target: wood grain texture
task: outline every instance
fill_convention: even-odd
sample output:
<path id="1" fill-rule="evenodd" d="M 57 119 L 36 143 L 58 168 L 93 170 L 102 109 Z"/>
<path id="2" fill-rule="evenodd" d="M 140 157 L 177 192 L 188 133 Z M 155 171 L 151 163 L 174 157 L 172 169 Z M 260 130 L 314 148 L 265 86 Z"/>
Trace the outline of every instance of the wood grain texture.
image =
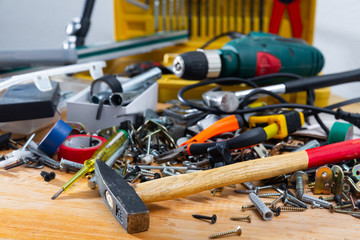
<path id="1" fill-rule="evenodd" d="M 205 171 L 202 171 L 163 178 L 139 184 L 134 187 L 139 196 L 146 203 L 168 200 L 186 196 L 207 190 L 234 184 L 270 178 L 300 170 L 307 169 L 308 163 L 308 158 L 307 153 L 303 151 L 304 152 L 298 152 L 249 161 L 234 164 Z"/>
<path id="2" fill-rule="evenodd" d="M 88 190 L 85 178 L 82 179 L 55 200 L 49 199 L 73 174 L 58 172 L 56 179 L 48 183 L 42 180 L 40 170 L 19 168 L 9 171 L 0 170 L 1 185 L 0 190 L 0 238 L 5 239 L 206 239 L 213 233 L 235 228 L 239 225 L 243 228 L 242 239 L 360 239 L 360 220 L 347 215 L 332 214 L 326 209 L 310 209 L 301 213 L 283 212 L 279 217 L 275 217 L 270 221 L 263 221 L 257 210 L 241 211 L 241 206 L 251 204 L 246 194 L 234 194 L 233 188 L 227 186 L 219 196 L 212 196 L 209 190 L 186 197 L 173 200 L 147 204 L 150 214 L 150 228 L 146 232 L 130 235 L 126 233 L 110 212 L 103 202 L 97 190 Z M 212 215 L 217 214 L 218 220 L 216 224 L 211 225 L 210 223 L 192 218 L 192 214 Z M 252 223 L 231 221 L 229 217 L 246 216 L 251 212 L 253 219 Z M 237 184 L 237 189 L 244 187 Z M 237 239 L 237 237 L 231 237 L 228 239 Z"/>

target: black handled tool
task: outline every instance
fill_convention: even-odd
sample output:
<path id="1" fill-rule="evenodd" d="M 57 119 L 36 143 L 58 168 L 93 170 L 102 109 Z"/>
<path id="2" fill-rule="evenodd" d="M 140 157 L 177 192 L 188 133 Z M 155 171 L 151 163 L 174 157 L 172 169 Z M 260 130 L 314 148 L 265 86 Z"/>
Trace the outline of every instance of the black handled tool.
<path id="1" fill-rule="evenodd" d="M 340 84 L 348 83 L 358 81 L 360 80 L 360 69 L 338 73 L 312 77 L 304 78 L 283 83 L 259 88 L 279 94 L 296 92 L 309 90 L 311 89 L 315 89 L 332 86 Z M 236 97 L 240 99 L 244 98 L 245 96 L 255 90 L 251 89 L 247 90 L 235 92 Z"/>

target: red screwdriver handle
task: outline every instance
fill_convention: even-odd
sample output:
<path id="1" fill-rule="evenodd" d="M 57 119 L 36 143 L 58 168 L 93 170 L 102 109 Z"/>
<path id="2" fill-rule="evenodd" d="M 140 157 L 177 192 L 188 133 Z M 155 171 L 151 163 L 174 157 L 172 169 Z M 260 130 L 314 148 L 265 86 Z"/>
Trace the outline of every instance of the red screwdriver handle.
<path id="1" fill-rule="evenodd" d="M 355 140 L 350 140 L 332 144 L 319 147 L 307 150 L 306 151 L 308 155 L 308 168 L 310 168 L 339 162 L 343 160 L 350 160 L 360 158 L 360 139 L 353 139 Z"/>

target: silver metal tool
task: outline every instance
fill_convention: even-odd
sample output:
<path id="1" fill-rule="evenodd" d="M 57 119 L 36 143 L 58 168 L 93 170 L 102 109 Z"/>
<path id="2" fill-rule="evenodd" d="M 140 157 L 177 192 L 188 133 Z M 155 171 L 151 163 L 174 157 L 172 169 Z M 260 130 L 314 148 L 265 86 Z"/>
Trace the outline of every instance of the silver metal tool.
<path id="1" fill-rule="evenodd" d="M 141 94 L 141 92 L 139 89 L 138 91 L 122 92 L 118 92 L 112 93 L 109 97 L 109 102 L 111 106 L 123 106 L 128 104 Z"/>
<path id="2" fill-rule="evenodd" d="M 217 16 L 217 1 L 213 1 L 213 27 L 214 25 L 213 30 L 213 34 L 215 35 L 219 34 L 217 32 L 217 20 L 216 22 Z"/>
<path id="3" fill-rule="evenodd" d="M 220 15 L 219 13 L 220 17 L 220 33 L 223 33 L 224 31 L 224 15 L 225 11 L 224 2 L 226 0 L 221 0 L 220 3 Z"/>
<path id="4" fill-rule="evenodd" d="M 175 26 L 175 30 L 179 30 L 180 22 L 180 0 L 175 0 L 175 21 L 176 19 Z"/>
<path id="5" fill-rule="evenodd" d="M 70 168 L 77 171 L 78 170 L 80 170 L 83 166 L 83 164 L 75 162 L 62 158 L 61 157 L 60 164 L 60 170 L 64 170 L 65 169 Z"/>
<path id="6" fill-rule="evenodd" d="M 219 116 L 214 114 L 208 114 L 205 118 L 197 122 L 197 124 L 196 124 L 200 131 L 202 131 L 210 126 L 219 120 L 220 120 Z"/>
<path id="7" fill-rule="evenodd" d="M 234 5 L 234 17 L 233 15 L 234 23 L 234 31 L 238 31 L 238 12 L 239 0 L 235 0 Z"/>
<path id="8" fill-rule="evenodd" d="M 202 6 L 201 1 L 202 0 L 198 0 L 197 3 L 197 27 L 198 33 L 197 31 L 197 36 L 201 36 L 201 4 Z"/>
<path id="9" fill-rule="evenodd" d="M 169 23 L 170 27 L 169 25 L 169 30 L 171 31 L 173 30 L 174 14 L 174 0 L 169 0 Z"/>
<path id="10" fill-rule="evenodd" d="M 30 137 L 21 149 L 15 150 L 5 155 L 5 160 L 0 161 L 0 168 L 4 168 L 13 164 L 18 163 L 24 160 L 25 158 L 32 157 L 34 156 L 32 152 L 26 150 L 27 146 L 31 143 L 33 138 L 34 138 L 35 134 L 32 134 Z"/>
<path id="11" fill-rule="evenodd" d="M 203 94 L 202 97 L 205 104 L 210 107 L 215 107 L 225 112 L 234 112 L 239 106 L 239 100 L 233 92 L 227 91 L 208 91 Z"/>
<path id="12" fill-rule="evenodd" d="M 86 37 L 89 29 L 90 28 L 91 18 L 95 2 L 95 0 L 86 0 L 84 6 L 82 14 L 82 15 L 83 16 L 74 18 L 67 26 L 66 29 L 66 34 L 68 35 L 67 39 L 63 43 L 63 48 L 66 49 L 73 49 L 80 46 L 84 46 Z"/>
<path id="13" fill-rule="evenodd" d="M 145 10 L 148 10 L 149 9 L 149 5 L 147 3 L 143 3 L 139 1 L 135 0 L 125 0 L 128 2 L 132 4 Z M 148 0 L 145 2 L 149 2 Z"/>
<path id="14" fill-rule="evenodd" d="M 160 4 L 160 0 L 154 0 L 154 22 L 155 32 L 159 31 L 159 20 Z"/>
<path id="15" fill-rule="evenodd" d="M 166 22 L 168 21 L 166 21 L 167 15 L 167 0 L 162 0 L 162 13 L 163 29 L 161 30 L 165 31 L 167 30 L 167 26 Z"/>
<path id="16" fill-rule="evenodd" d="M 181 2 L 180 12 L 181 16 L 181 29 L 185 29 L 185 0 L 180 0 Z"/>
<path id="17" fill-rule="evenodd" d="M 116 92 L 117 91 L 128 92 L 142 88 L 145 84 L 158 79 L 161 78 L 162 71 L 158 68 L 153 68 L 134 77 L 130 78 L 122 78 L 114 76 L 110 79 L 116 82 L 116 80 L 120 82 L 121 88 L 122 89 L 117 89 L 113 90 Z M 96 95 L 97 96 L 100 94 L 108 92 L 112 92 L 112 88 L 110 83 L 104 79 L 100 78 L 102 79 L 97 79 L 93 82 L 91 86 L 90 95 L 92 96 Z"/>
<path id="18" fill-rule="evenodd" d="M 333 207 L 333 203 L 310 196 L 304 193 L 302 196 L 302 201 L 308 203 L 312 204 L 314 201 L 317 205 L 318 204 L 322 207 L 329 209 L 332 205 Z"/>
<path id="19" fill-rule="evenodd" d="M 231 29 L 231 22 L 230 24 L 231 20 L 231 15 L 230 11 L 231 13 L 231 9 L 230 6 L 232 1 L 233 3 L 233 0 L 227 0 L 227 30 L 225 31 L 233 31 L 233 29 Z"/>
<path id="20" fill-rule="evenodd" d="M 210 16 L 209 5 L 210 5 L 209 1 L 206 1 L 205 10 L 206 23 L 205 26 L 206 27 L 205 34 L 207 36 L 209 36 L 209 16 L 210 18 L 209 14 Z"/>
<path id="21" fill-rule="evenodd" d="M 149 70 L 136 76 L 131 78 L 129 81 L 122 83 L 122 86 L 123 92 L 128 92 L 139 88 L 144 85 L 144 83 L 154 80 L 160 79 L 162 74 L 162 71 L 158 68 L 153 68 Z"/>
<path id="22" fill-rule="evenodd" d="M 314 139 L 315 140 L 312 140 L 308 142 L 302 146 L 297 149 L 291 152 L 297 152 L 307 150 L 313 148 L 319 147 L 320 145 L 319 141 L 318 141 Z"/>
<path id="23" fill-rule="evenodd" d="M 32 140 L 29 144 L 28 149 L 29 151 L 38 156 L 41 157 L 41 161 L 46 165 L 49 166 L 54 169 L 59 169 L 60 167 L 60 163 L 51 158 L 46 154 L 40 150 L 38 149 L 38 145 L 33 141 Z"/>
<path id="24" fill-rule="evenodd" d="M 273 85 L 259 88 L 256 89 L 261 89 L 265 90 L 270 91 L 277 94 L 282 94 L 286 92 L 286 86 L 283 84 L 275 84 L 277 85 Z M 244 97 L 253 91 L 255 90 L 253 89 L 248 89 L 250 90 L 245 90 L 234 92 L 236 97 L 240 98 L 238 99 L 243 99 Z M 259 94 L 254 98 L 259 98 L 260 97 L 261 97 L 266 95 Z M 252 99 L 254 99 L 253 98 L 249 98 Z"/>
<path id="25" fill-rule="evenodd" d="M 272 219 L 274 215 L 274 214 L 261 200 L 255 193 L 250 193 L 249 196 L 250 201 L 254 204 L 257 209 L 262 216 L 265 221 L 268 221 Z"/>

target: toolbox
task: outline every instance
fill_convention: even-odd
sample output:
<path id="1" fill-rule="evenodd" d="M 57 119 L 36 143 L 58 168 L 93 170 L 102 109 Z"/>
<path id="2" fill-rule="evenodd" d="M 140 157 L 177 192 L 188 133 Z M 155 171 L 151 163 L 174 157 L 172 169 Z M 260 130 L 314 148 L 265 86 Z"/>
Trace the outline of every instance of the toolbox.
<path id="1" fill-rule="evenodd" d="M 236 31 L 246 34 L 252 31 L 274 32 L 270 25 L 274 1 L 252 0 L 173 0 L 163 1 L 149 0 L 149 10 L 144 10 L 125 1 L 114 0 L 115 32 L 115 40 L 123 40 L 153 34 L 157 31 L 178 31 L 190 28 L 189 33 L 189 39 L 187 43 L 165 48 L 147 53 L 115 60 L 111 63 L 116 71 L 120 72 L 126 64 L 145 60 L 160 61 L 166 66 L 170 66 L 175 56 L 183 52 L 192 51 L 197 49 L 213 37 L 225 32 Z M 312 44 L 313 40 L 316 0 L 299 1 L 301 23 L 302 27 L 301 36 L 307 43 Z M 195 81 L 182 80 L 174 75 L 164 75 L 159 81 L 159 102 L 165 102 L 172 99 L 177 99 L 177 93 L 182 87 L 199 82 Z M 290 19 L 289 8 L 284 11 L 279 27 L 278 34 L 284 37 L 294 37 L 295 33 Z M 331 88 L 315 89 L 315 105 L 322 107 L 327 106 Z M 288 101 L 296 103 L 306 103 L 306 92 L 298 92 L 282 96 Z M 205 87 L 198 88 L 185 94 L 185 97 L 200 98 L 202 93 L 217 86 L 213 84 Z M 209 45 L 208 49 L 214 49 L 221 48 L 230 38 L 222 37 Z M 165 20 L 161 12 L 167 6 Z M 155 19 L 156 13 L 159 9 L 158 20 Z M 157 3 L 161 5 L 156 10 Z M 230 90 L 226 86 L 223 90 Z M 272 101 L 268 97 L 266 101 Z M 244 88 L 240 85 L 239 90 Z"/>
<path id="2" fill-rule="evenodd" d="M 90 102 L 90 87 L 88 87 L 78 93 L 67 101 L 67 121 L 80 122 L 84 124 L 87 131 L 94 132 L 101 129 L 119 125 L 121 121 L 129 120 L 135 123 L 136 114 L 144 112 L 147 109 L 151 109 L 155 110 L 157 105 L 158 86 L 157 82 L 152 84 L 129 104 L 125 106 L 119 106 L 115 107 L 108 105 L 103 106 L 102 112 L 99 120 L 96 120 L 96 117 L 99 105 Z"/>

